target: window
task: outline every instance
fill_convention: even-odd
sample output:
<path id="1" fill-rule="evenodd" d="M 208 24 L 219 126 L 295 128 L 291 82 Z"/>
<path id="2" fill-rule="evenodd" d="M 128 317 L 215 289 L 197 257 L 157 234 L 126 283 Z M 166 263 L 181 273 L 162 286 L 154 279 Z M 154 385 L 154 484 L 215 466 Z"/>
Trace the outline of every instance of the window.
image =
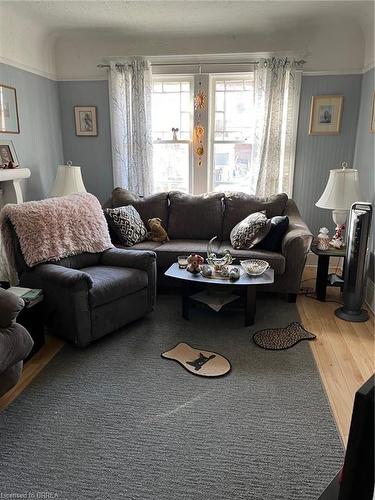
<path id="1" fill-rule="evenodd" d="M 212 176 L 212 186 L 215 191 L 242 191 L 250 193 L 255 193 L 256 175 L 251 168 L 251 158 L 253 138 L 253 105 L 254 91 L 252 75 L 245 75 L 224 77 L 216 76 L 212 78 L 212 128 L 211 132 L 212 142 L 212 164 L 211 168 Z"/>
<path id="2" fill-rule="evenodd" d="M 193 79 L 188 77 L 153 77 L 152 106 L 153 166 L 155 192 L 175 190 L 190 192 L 192 163 L 191 144 L 193 108 Z M 174 136 L 171 128 L 178 129 Z"/>

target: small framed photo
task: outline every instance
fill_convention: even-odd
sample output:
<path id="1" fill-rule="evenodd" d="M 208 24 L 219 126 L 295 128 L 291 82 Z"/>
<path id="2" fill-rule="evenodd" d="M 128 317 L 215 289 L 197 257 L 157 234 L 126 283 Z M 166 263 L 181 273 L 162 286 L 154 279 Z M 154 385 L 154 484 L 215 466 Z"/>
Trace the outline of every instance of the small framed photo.
<path id="1" fill-rule="evenodd" d="M 2 84 L 0 84 L 0 133 L 13 133 L 18 134 L 20 131 L 19 126 L 19 122 L 17 102 L 17 98 L 16 89 L 12 87 Z"/>
<path id="2" fill-rule="evenodd" d="M 371 119 L 370 126 L 370 131 L 371 133 L 375 133 L 375 90 L 373 94 L 372 105 Z"/>
<path id="3" fill-rule="evenodd" d="M 75 122 L 76 136 L 98 136 L 97 121 L 97 110 L 96 106 L 75 106 L 74 109 Z"/>
<path id="4" fill-rule="evenodd" d="M 11 141 L 0 139 L 0 168 L 6 168 L 3 166 L 7 166 L 11 162 L 13 163 L 14 167 L 19 166 L 19 163 L 14 146 L 12 141 Z"/>
<path id="5" fill-rule="evenodd" d="M 312 96 L 310 117 L 309 134 L 312 135 L 338 135 L 340 132 L 342 113 L 343 103 L 343 95 L 323 95 L 321 96 Z"/>

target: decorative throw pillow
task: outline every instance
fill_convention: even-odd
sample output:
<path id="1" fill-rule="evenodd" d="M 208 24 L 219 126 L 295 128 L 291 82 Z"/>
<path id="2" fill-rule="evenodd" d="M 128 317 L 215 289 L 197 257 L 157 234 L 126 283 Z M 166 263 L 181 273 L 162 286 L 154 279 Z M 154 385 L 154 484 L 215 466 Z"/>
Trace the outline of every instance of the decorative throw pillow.
<path id="1" fill-rule="evenodd" d="M 145 240 L 147 236 L 147 230 L 138 212 L 132 205 L 112 209 L 108 208 L 104 210 L 106 216 L 109 224 L 119 239 L 120 243 L 126 246 L 132 246 Z"/>
<path id="2" fill-rule="evenodd" d="M 276 252 L 280 252 L 282 240 L 289 226 L 289 218 L 286 216 L 276 216 L 271 219 L 271 227 L 269 232 L 261 242 L 257 246 L 257 248 L 269 251 Z"/>
<path id="3" fill-rule="evenodd" d="M 256 212 L 248 216 L 236 225 L 232 230 L 230 234 L 230 241 L 234 249 L 250 249 L 262 240 L 268 233 L 271 226 L 271 222 L 263 212 Z"/>

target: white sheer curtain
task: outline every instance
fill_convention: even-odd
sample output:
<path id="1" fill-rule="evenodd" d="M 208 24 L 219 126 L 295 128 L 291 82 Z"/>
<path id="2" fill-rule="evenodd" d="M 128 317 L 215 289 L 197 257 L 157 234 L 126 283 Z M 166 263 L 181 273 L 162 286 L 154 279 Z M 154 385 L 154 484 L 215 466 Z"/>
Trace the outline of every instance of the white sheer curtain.
<path id="1" fill-rule="evenodd" d="M 254 99 L 255 119 L 254 140 L 252 158 L 252 166 L 257 173 L 256 195 L 261 196 L 266 196 L 283 191 L 292 196 L 294 166 L 301 78 L 301 71 L 296 70 L 295 64 L 287 59 L 272 59 L 262 59 L 256 64 L 254 72 Z"/>
<path id="2" fill-rule="evenodd" d="M 114 187 L 123 187 L 142 195 L 150 194 L 153 189 L 151 119 L 151 72 L 149 62 L 142 59 L 131 59 L 121 64 L 111 63 L 109 81 L 113 169 Z"/>

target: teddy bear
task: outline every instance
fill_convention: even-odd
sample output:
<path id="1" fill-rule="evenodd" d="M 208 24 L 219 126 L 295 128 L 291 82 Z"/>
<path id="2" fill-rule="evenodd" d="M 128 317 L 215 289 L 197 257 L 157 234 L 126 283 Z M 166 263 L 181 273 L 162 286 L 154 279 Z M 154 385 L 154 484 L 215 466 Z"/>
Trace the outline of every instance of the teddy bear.
<path id="1" fill-rule="evenodd" d="M 199 273 L 204 262 L 204 258 L 201 256 L 197 254 L 193 254 L 189 256 L 187 260 L 188 262 L 187 271 L 188 271 L 194 274 Z"/>
<path id="2" fill-rule="evenodd" d="M 169 241 L 169 238 L 164 228 L 162 227 L 160 218 L 150 218 L 152 219 L 148 219 L 148 224 L 150 228 L 150 232 L 148 236 L 148 239 L 155 242 L 162 242 Z"/>

